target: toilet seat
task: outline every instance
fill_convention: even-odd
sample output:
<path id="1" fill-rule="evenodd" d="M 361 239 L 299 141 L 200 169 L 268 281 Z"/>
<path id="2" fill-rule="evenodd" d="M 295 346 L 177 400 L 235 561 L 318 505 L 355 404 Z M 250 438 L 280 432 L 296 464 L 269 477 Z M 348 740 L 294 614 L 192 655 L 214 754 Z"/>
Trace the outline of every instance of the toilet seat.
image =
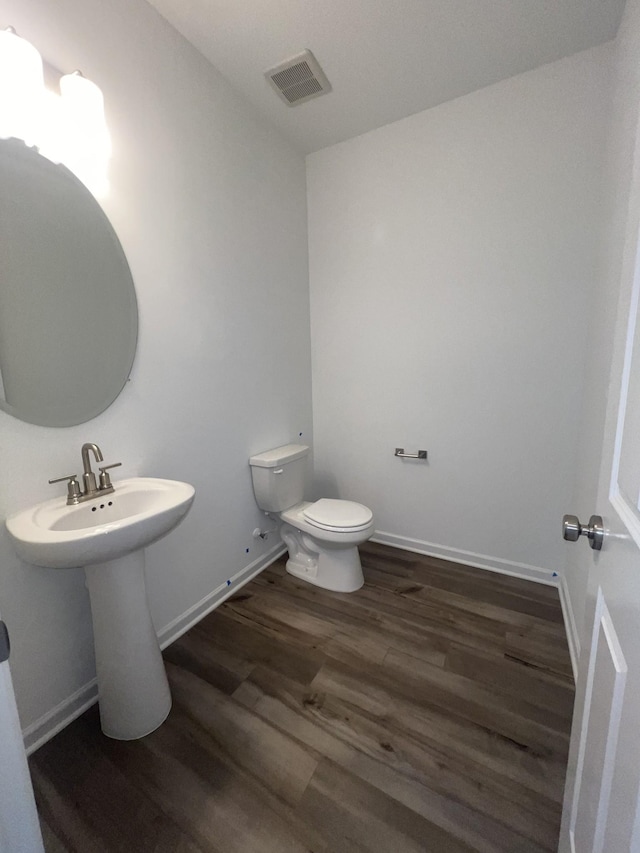
<path id="1" fill-rule="evenodd" d="M 308 523 L 319 529 L 336 532 L 345 531 L 354 532 L 367 528 L 372 521 L 373 513 L 369 508 L 361 504 L 351 501 L 335 499 L 321 499 L 313 503 L 309 504 L 303 509 L 302 514 Z"/>

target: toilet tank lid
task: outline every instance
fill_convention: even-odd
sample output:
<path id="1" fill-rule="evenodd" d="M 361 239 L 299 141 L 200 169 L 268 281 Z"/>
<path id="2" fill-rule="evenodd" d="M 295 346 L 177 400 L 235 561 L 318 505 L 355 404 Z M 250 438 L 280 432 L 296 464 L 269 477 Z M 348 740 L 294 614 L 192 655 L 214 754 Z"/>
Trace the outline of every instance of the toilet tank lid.
<path id="1" fill-rule="evenodd" d="M 309 453 L 310 448 L 305 445 L 293 444 L 289 444 L 270 450 L 266 451 L 250 457 L 249 461 L 251 466 L 269 468 L 276 467 L 303 457 Z"/>

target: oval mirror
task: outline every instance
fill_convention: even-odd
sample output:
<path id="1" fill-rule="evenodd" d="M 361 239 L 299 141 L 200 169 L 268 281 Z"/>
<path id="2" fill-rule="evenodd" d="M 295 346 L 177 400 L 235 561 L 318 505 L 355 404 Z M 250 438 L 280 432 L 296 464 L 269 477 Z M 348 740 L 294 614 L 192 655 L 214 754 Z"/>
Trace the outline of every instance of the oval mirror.
<path id="1" fill-rule="evenodd" d="M 17 140 L 0 140 L 0 408 L 24 421 L 44 426 L 61 427 L 79 424 L 94 418 L 115 400 L 129 376 L 136 349 L 138 318 L 135 292 L 129 267 L 120 243 L 105 213 L 86 187 L 64 166 L 56 165 Z"/>

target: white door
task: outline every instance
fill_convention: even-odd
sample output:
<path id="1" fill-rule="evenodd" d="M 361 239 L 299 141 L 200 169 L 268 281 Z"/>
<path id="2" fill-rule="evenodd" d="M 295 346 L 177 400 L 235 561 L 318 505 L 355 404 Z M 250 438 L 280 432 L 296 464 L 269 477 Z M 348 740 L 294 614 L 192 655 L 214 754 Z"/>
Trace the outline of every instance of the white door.
<path id="1" fill-rule="evenodd" d="M 4 624 L 0 623 L 0 853 L 40 853 L 44 850 L 26 758 L 7 656 L 4 628 Z"/>
<path id="2" fill-rule="evenodd" d="M 640 285 L 639 227 L 640 223 L 640 150 L 637 135 L 633 186 L 631 190 L 622 273 L 622 281 L 597 504 L 592 511 L 604 518 L 605 535 L 601 551 L 590 551 L 584 538 L 571 547 L 584 549 L 584 567 L 589 573 L 587 620 L 591 634 L 583 638 L 560 843 L 560 853 L 640 853 L 640 419 L 640 319 L 637 307 Z"/>

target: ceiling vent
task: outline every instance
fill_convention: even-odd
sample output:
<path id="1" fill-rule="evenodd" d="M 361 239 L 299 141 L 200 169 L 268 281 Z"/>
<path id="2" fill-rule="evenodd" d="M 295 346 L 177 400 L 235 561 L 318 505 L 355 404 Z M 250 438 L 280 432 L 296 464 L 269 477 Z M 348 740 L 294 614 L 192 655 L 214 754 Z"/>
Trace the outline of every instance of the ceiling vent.
<path id="1" fill-rule="evenodd" d="M 301 53 L 265 72 L 265 76 L 281 99 L 289 106 L 295 106 L 331 91 L 331 85 L 311 51 L 306 50 Z"/>

